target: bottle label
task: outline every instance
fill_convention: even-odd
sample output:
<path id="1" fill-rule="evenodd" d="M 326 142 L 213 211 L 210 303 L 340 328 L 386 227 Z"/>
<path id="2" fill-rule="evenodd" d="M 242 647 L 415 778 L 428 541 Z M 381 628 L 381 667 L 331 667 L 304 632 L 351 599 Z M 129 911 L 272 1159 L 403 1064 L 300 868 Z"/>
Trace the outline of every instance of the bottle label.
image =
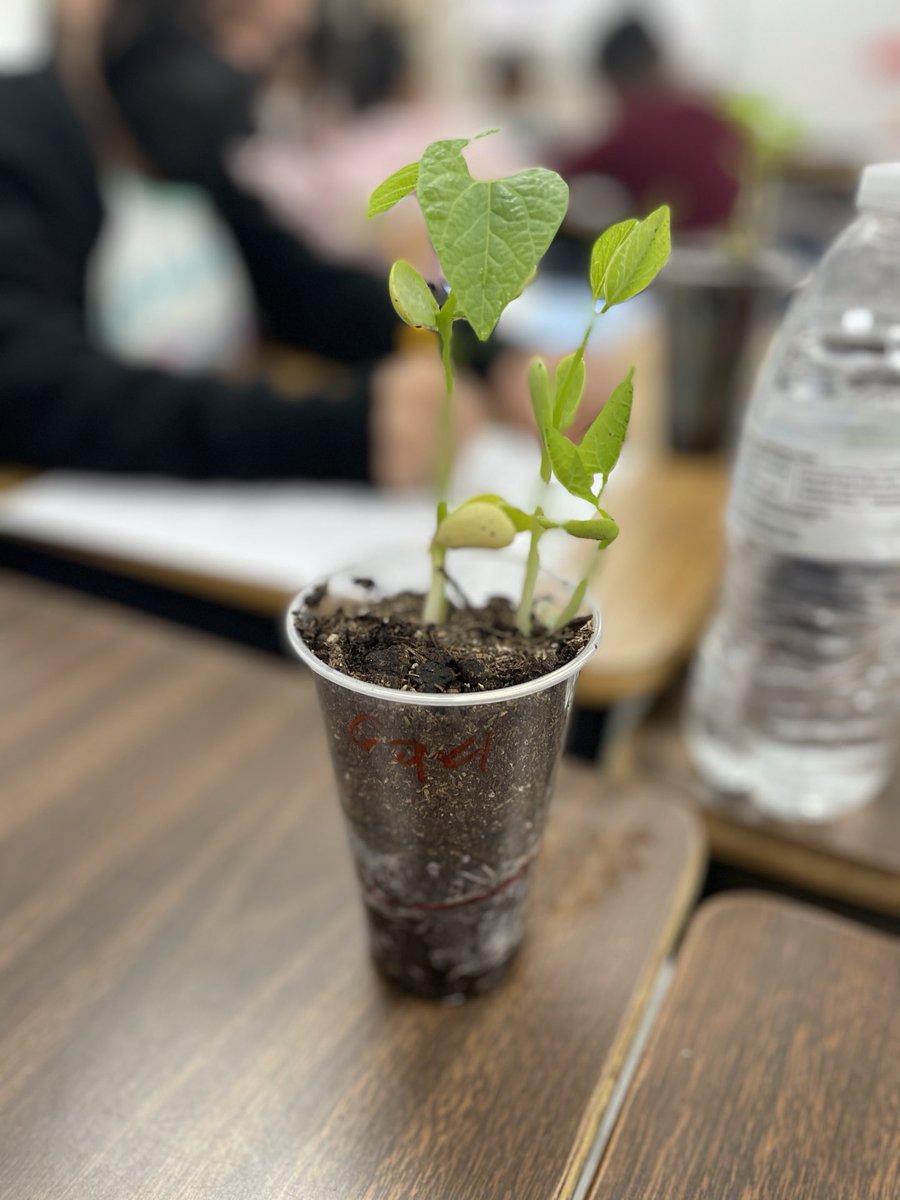
<path id="1" fill-rule="evenodd" d="M 873 562 L 900 561 L 900 441 L 889 436 L 887 431 L 849 426 L 826 429 L 820 424 L 815 431 L 823 446 L 809 445 L 809 430 L 782 425 L 777 430 L 760 426 L 750 418 L 743 431 L 728 516 L 729 528 L 765 544 L 776 552 L 819 561 Z"/>

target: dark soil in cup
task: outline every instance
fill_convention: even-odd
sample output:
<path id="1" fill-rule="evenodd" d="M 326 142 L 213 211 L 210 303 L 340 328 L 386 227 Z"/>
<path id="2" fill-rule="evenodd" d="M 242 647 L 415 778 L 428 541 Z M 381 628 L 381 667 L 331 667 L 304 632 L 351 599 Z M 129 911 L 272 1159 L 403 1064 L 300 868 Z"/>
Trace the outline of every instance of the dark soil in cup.
<path id="1" fill-rule="evenodd" d="M 420 704 L 361 694 L 342 683 L 315 676 L 350 842 L 366 908 L 373 956 L 380 971 L 403 988 L 428 997 L 459 999 L 491 989 L 502 978 L 523 937 L 530 880 L 539 850 L 574 682 L 566 679 L 534 694 L 479 703 Z M 406 595 L 341 604 L 323 592 L 295 619 L 299 633 L 319 657 L 341 673 L 394 689 L 435 694 L 476 693 L 533 680 L 572 660 L 591 637 L 591 620 L 580 618 L 562 630 L 525 639 L 514 628 L 512 608 L 504 599 L 480 608 L 456 608 L 445 627 L 423 626 L 418 619 L 422 596 Z"/>
<path id="2" fill-rule="evenodd" d="M 530 862 L 519 874 L 484 897 L 405 912 L 380 900 L 364 897 L 373 957 L 379 970 L 388 980 L 407 990 L 430 999 L 460 1000 L 488 992 L 502 980 L 523 939 L 531 872 Z"/>
<path id="3" fill-rule="evenodd" d="M 362 605 L 335 600 L 323 591 L 307 609 L 295 617 L 297 630 L 319 659 L 345 675 L 389 688 L 427 693 L 468 693 L 513 686 L 538 678 L 570 662 L 585 646 L 591 635 L 591 618 L 579 616 L 554 633 L 539 626 L 530 638 L 516 630 L 514 610 L 507 599 L 496 597 L 481 607 L 451 607 L 446 624 L 425 626 L 420 619 L 423 598 L 420 594 L 404 593 Z"/>

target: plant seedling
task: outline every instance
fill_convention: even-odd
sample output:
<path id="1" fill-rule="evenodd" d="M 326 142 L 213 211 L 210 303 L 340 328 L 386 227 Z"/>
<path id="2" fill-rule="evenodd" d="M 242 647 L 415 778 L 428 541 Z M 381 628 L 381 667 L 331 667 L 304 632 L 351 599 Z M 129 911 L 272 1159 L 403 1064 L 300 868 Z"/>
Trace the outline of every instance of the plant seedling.
<path id="1" fill-rule="evenodd" d="M 585 351 L 598 316 L 647 288 L 670 253 L 669 209 L 662 206 L 644 220 L 628 219 L 608 228 L 593 245 L 589 267 L 593 309 L 581 345 L 560 361 L 552 375 L 543 359 L 535 357 L 529 365 L 528 384 L 541 445 L 541 478 L 546 485 L 555 477 L 569 494 L 594 506 L 594 518 L 551 521 L 538 506 L 529 514 L 494 494 L 477 495 L 450 511 L 447 502 L 451 465 L 452 404 L 454 385 L 452 339 L 454 322 L 465 319 L 482 342 L 491 335 L 504 309 L 527 285 L 560 226 L 568 206 L 568 187 L 558 174 L 536 167 L 496 181 L 475 180 L 462 155 L 469 138 L 432 142 L 419 160 L 393 173 L 370 195 L 369 217 L 382 213 L 415 191 L 449 293 L 441 305 L 421 273 L 401 259 L 391 267 L 389 286 L 394 309 L 408 326 L 435 331 L 439 337 L 446 384 L 439 431 L 436 529 L 430 548 L 432 575 L 422 620 L 433 625 L 446 620 L 445 565 L 447 551 L 463 547 L 503 548 L 520 533 L 530 534 L 527 566 L 515 623 L 523 635 L 531 634 L 534 591 L 539 568 L 539 542 L 548 529 L 561 528 L 572 536 L 594 542 L 600 552 L 618 536 L 618 525 L 599 503 L 618 459 L 631 415 L 634 368 L 620 382 L 577 444 L 567 435 L 582 405 L 586 376 Z M 594 557 L 552 627 L 565 625 L 578 612 L 598 558 Z"/>

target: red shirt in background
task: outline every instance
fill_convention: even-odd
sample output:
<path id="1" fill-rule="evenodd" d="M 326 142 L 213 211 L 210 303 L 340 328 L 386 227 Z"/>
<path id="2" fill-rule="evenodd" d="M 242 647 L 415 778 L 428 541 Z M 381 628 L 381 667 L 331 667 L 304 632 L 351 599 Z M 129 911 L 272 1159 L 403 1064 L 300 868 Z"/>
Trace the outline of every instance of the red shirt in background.
<path id="1" fill-rule="evenodd" d="M 741 132 L 702 101 L 676 94 L 661 92 L 626 101 L 617 127 L 605 141 L 563 163 L 559 171 L 566 179 L 585 174 L 603 174 L 618 180 L 631 194 L 642 215 L 665 202 L 671 206 L 674 227 L 680 230 L 700 230 L 722 225 L 730 216 L 739 192 L 739 168 L 746 147 Z"/>

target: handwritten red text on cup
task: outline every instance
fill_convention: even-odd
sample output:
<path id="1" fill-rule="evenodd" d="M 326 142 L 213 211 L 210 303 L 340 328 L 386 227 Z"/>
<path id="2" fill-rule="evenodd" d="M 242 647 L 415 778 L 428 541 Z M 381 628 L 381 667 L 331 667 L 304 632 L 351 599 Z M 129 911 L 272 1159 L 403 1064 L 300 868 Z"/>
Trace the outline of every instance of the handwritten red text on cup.
<path id="1" fill-rule="evenodd" d="M 349 740 L 367 754 L 379 747 L 391 749 L 396 764 L 414 769 L 419 784 L 424 785 L 427 780 L 427 763 L 436 763 L 448 770 L 455 770 L 476 761 L 481 772 L 485 772 L 493 739 L 493 729 L 488 729 L 482 741 L 474 734 L 448 750 L 433 750 L 423 742 L 410 738 L 393 738 L 378 733 L 379 718 L 373 714 L 363 713 L 353 719 L 347 727 Z"/>

